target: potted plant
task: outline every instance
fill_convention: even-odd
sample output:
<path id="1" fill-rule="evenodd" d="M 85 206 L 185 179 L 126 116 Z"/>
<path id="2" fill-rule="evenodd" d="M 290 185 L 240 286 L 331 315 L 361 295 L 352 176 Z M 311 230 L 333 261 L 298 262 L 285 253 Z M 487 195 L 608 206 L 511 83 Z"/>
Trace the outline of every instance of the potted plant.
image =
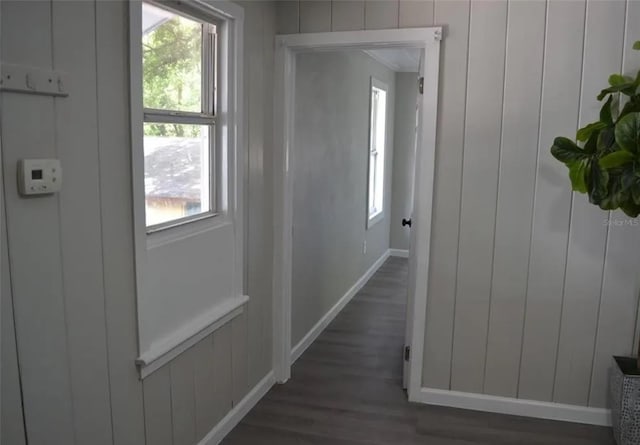
<path id="1" fill-rule="evenodd" d="M 640 85 L 640 70 L 634 78 L 613 73 L 609 78 L 609 86 L 600 92 L 597 99 L 604 102 L 599 115 L 599 120 L 579 129 L 576 137 L 577 143 L 565 137 L 556 138 L 551 149 L 551 154 L 568 167 L 571 184 L 574 191 L 587 194 L 590 202 L 605 210 L 621 209 L 625 214 L 633 218 L 640 214 L 640 96 L 638 92 Z M 619 445 L 640 445 L 640 347 L 636 357 L 614 357 L 610 381 L 610 396 L 614 436 Z M 633 45 L 633 50 L 640 50 L 640 40 Z"/>

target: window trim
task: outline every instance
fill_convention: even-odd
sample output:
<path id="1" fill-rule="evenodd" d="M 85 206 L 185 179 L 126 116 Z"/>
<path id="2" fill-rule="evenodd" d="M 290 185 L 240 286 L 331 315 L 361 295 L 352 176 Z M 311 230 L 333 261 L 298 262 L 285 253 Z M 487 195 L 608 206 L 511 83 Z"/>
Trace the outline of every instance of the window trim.
<path id="1" fill-rule="evenodd" d="M 218 186 L 219 176 L 217 170 L 218 159 L 221 148 L 216 136 L 216 115 L 218 98 L 217 80 L 219 76 L 220 65 L 216 59 L 219 53 L 218 44 L 220 40 L 216 38 L 216 34 L 211 32 L 211 28 L 220 26 L 220 19 L 208 12 L 189 4 L 180 2 L 162 2 L 154 0 L 142 0 L 141 4 L 148 4 L 181 16 L 198 23 L 202 24 L 201 51 L 201 111 L 197 112 L 172 109 L 158 109 L 144 107 L 144 99 L 140 105 L 143 111 L 143 125 L 149 123 L 168 123 L 184 125 L 208 126 L 208 161 L 206 166 L 208 173 L 208 210 L 155 224 L 147 225 L 145 208 L 145 229 L 148 236 L 195 222 L 218 216 Z M 141 56 L 140 64 L 144 63 Z M 144 85 L 142 91 L 144 96 Z"/>
<path id="2" fill-rule="evenodd" d="M 366 226 L 367 230 L 371 228 L 385 218 L 385 198 L 386 168 L 386 154 L 387 148 L 388 128 L 389 86 L 384 82 L 371 75 L 368 92 L 369 96 L 369 105 L 368 114 L 369 118 L 367 152 L 366 200 L 365 206 L 366 222 Z M 383 171 L 382 186 L 381 209 L 372 215 L 369 214 L 370 188 L 371 162 L 372 132 L 373 121 L 372 118 L 373 109 L 372 90 L 375 88 L 384 91 L 386 95 L 385 102 L 385 137 L 383 155 L 382 153 L 383 160 L 382 173 Z"/>
<path id="3" fill-rule="evenodd" d="M 207 218 L 151 234 L 146 233 L 145 213 L 143 134 L 144 113 L 142 105 L 142 58 L 140 41 L 142 37 L 142 0 L 130 0 L 129 5 L 129 89 L 131 181 L 136 295 L 136 318 L 138 329 L 137 349 L 139 358 L 144 359 L 144 363 L 138 362 L 140 377 L 144 378 L 152 367 L 165 363 L 181 348 L 195 344 L 199 333 L 203 332 L 215 323 L 246 303 L 248 297 L 243 295 L 244 237 L 244 181 L 247 164 L 246 149 L 244 141 L 245 134 L 243 85 L 244 81 L 243 53 L 244 31 L 244 8 L 228 0 L 207 0 L 163 1 L 164 5 L 182 5 L 190 11 L 206 14 L 219 22 L 217 33 L 219 38 L 217 59 L 219 76 L 216 91 L 217 104 L 216 141 L 222 149 L 216 151 L 218 156 L 216 170 L 219 180 L 217 194 L 219 215 L 215 218 Z M 209 232 L 221 230 L 229 226 L 233 226 L 233 255 L 232 298 L 228 304 L 214 307 L 215 317 L 191 322 L 186 329 L 172 333 L 168 341 L 157 347 L 154 339 L 142 340 L 140 302 L 144 295 L 147 300 L 150 287 L 148 280 L 150 267 L 149 256 L 153 249 L 205 235 Z"/>

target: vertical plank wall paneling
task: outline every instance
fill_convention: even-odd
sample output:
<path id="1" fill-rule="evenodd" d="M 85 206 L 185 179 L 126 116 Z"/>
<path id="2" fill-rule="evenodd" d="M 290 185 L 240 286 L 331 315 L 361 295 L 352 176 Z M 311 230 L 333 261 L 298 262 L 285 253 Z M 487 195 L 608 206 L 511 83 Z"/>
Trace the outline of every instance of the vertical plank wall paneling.
<path id="1" fill-rule="evenodd" d="M 317 32 L 324 32 L 331 31 L 331 2 L 328 2 L 320 0 L 305 0 L 300 2 L 299 9 L 300 18 L 299 19 L 300 32 L 306 32 L 310 33 Z"/>
<path id="2" fill-rule="evenodd" d="M 378 29 L 397 28 L 399 21 L 399 4 L 397 0 L 391 1 L 369 0 L 365 0 L 364 6 L 365 8 L 365 29 Z"/>
<path id="3" fill-rule="evenodd" d="M 608 226 L 602 222 L 610 215 L 590 204 L 586 195 L 575 195 L 573 201 L 562 313 L 553 396 L 553 401 L 570 404 L 584 405 L 588 403 L 595 340 L 597 329 Z M 599 1 L 587 2 L 579 127 L 598 119 L 601 104 L 596 99 L 597 91 L 605 85 L 611 72 L 620 72 L 622 63 L 622 51 L 624 38 L 625 0 Z"/>
<path id="4" fill-rule="evenodd" d="M 566 168 L 553 159 L 548 150 L 555 136 L 562 135 L 573 136 L 577 127 L 579 105 L 585 11 L 585 2 L 569 2 L 555 1 L 548 4 L 539 147 L 529 270 L 519 387 L 519 398 L 551 400 L 552 396 L 566 260 L 570 209 L 572 194 L 568 186 Z"/>
<path id="5" fill-rule="evenodd" d="M 544 2 L 532 0 L 509 3 L 508 18 L 504 97 L 502 118 L 501 149 L 495 237 L 486 361 L 483 392 L 515 398 L 517 393 L 527 277 L 537 150 L 546 6 Z"/>
<path id="6" fill-rule="evenodd" d="M 173 430 L 171 396 L 171 374 L 169 366 L 165 366 L 150 375 L 143 381 L 144 399 L 144 415 L 146 438 L 146 444 L 168 445 L 172 445 L 174 435 Z"/>
<path id="7" fill-rule="evenodd" d="M 431 261 L 426 320 L 423 383 L 425 387 L 480 392 L 487 394 L 606 407 L 606 380 L 611 354 L 631 353 L 633 338 L 639 338 L 638 313 L 637 247 L 640 241 L 635 224 L 619 212 L 612 213 L 613 222 L 608 228 L 604 222 L 608 214 L 586 203 L 583 196 L 571 194 L 566 168 L 553 159 L 548 150 L 555 136 L 573 136 L 578 126 L 596 118 L 598 107 L 594 97 L 605 84 L 607 74 L 621 70 L 633 75 L 640 66 L 640 58 L 628 48 L 640 35 L 640 5 L 634 0 L 603 1 L 517 0 L 416 2 L 389 0 L 364 3 L 365 29 L 436 24 L 445 26 L 442 44 Z M 293 1 L 278 5 L 278 33 L 306 32 Z M 344 8 L 348 17 L 359 17 L 355 4 L 337 6 L 339 0 L 332 1 L 332 8 Z M 344 26 L 334 11 L 332 21 Z"/>
<path id="8" fill-rule="evenodd" d="M 261 335 L 257 337 L 249 336 L 249 346 L 257 345 L 250 353 L 250 358 L 256 349 L 262 351 L 262 369 L 250 363 L 249 387 L 253 387 L 258 381 L 272 369 L 273 347 L 273 301 L 272 297 L 273 257 L 274 247 L 273 236 L 273 225 L 274 217 L 272 195 L 274 171 L 273 147 L 274 141 L 274 94 L 264 94 L 263 99 L 264 114 L 260 118 L 265 119 L 262 126 L 264 133 L 261 143 L 255 148 L 263 152 L 263 169 L 264 187 L 258 191 L 257 199 L 262 201 L 262 208 L 264 225 L 261 227 L 264 245 L 261 257 L 260 276 L 263 281 L 255 280 L 254 288 L 249 288 L 252 296 L 264 299 L 261 312 L 263 319 Z M 263 82 L 265 92 L 273 91 L 275 71 L 275 63 L 274 42 L 276 31 L 276 9 L 272 3 L 264 4 L 264 13 L 262 17 L 265 26 L 262 41 L 262 46 L 264 54 L 263 64 L 264 76 Z M 254 217 L 258 211 L 250 206 L 250 218 Z M 252 255 L 255 250 L 253 244 L 249 240 L 249 250 Z M 249 174 L 250 182 L 254 180 L 255 175 Z"/>
<path id="9" fill-rule="evenodd" d="M 589 398 L 589 406 L 605 406 L 607 398 L 607 388 L 599 383 L 606 381 L 612 360 L 611 355 L 623 355 L 637 349 L 638 340 L 634 336 L 634 322 L 637 316 L 638 298 L 638 264 L 640 260 L 640 232 L 636 226 L 625 223 L 628 219 L 622 212 L 617 211 L 610 214 L 611 224 L 608 228 L 607 250 L 605 258 L 596 343 L 594 349 L 593 368 Z M 627 3 L 626 32 L 624 40 L 622 73 L 635 76 L 640 65 L 640 53 L 631 49 L 632 43 L 640 37 L 640 2 L 635 1 Z M 634 276 L 637 280 L 628 280 Z"/>
<path id="10" fill-rule="evenodd" d="M 331 3 L 331 31 L 342 31 L 363 30 L 365 27 L 365 15 L 364 0 L 357 1 L 339 1 Z"/>
<path id="11" fill-rule="evenodd" d="M 113 178 L 131 170 L 129 115 L 127 111 L 129 104 L 128 90 L 129 86 L 128 61 L 122 54 L 128 54 L 128 22 L 122 19 L 128 15 L 129 2 L 125 0 L 118 1 L 96 1 L 96 24 L 97 64 L 98 144 L 100 167 L 100 202 L 101 206 L 105 305 L 107 336 L 110 395 L 114 445 L 137 445 L 145 443 L 143 390 L 137 370 L 131 361 L 137 354 L 137 326 L 137 321 L 133 249 L 132 212 L 133 208 L 130 177 L 114 182 Z"/>
<path id="12" fill-rule="evenodd" d="M 62 443 L 73 444 L 75 440 L 67 341 L 63 283 L 62 276 L 59 203 L 57 196 L 29 200 L 19 199 L 16 188 L 16 162 L 22 157 L 57 157 L 57 151 L 54 144 L 56 131 L 54 98 L 50 97 L 2 93 L 2 109 L 12 112 L 2 114 L 3 172 L 5 188 L 8 236 L 11 247 L 10 258 L 17 343 L 27 435 L 29 444 Z M 52 29 L 51 4 L 47 2 L 2 2 L 2 33 L 24 37 L 19 39 L 1 39 L 3 62 L 52 68 Z M 38 246 L 40 255 L 30 255 L 34 246 Z M 33 279 L 34 271 L 38 271 L 38 279 Z"/>
<path id="13" fill-rule="evenodd" d="M 245 286 L 253 297 L 241 316 L 236 318 L 142 382 L 136 369 L 137 329 L 132 233 L 128 53 L 128 1 L 81 3 L 58 1 L 22 2 L 6 1 L 1 4 L 3 62 L 67 71 L 68 98 L 2 93 L 2 115 L 3 161 L 10 263 L 4 260 L 2 285 L 8 285 L 9 267 L 13 280 L 17 342 L 5 330 L 13 328 L 13 319 L 3 320 L 3 387 L 13 385 L 2 393 L 2 442 L 35 444 L 191 444 L 205 436 L 271 369 L 271 251 L 270 208 L 272 171 L 270 153 L 273 99 L 271 92 L 275 25 L 275 5 L 271 2 L 246 2 L 245 49 L 259 60 L 245 70 L 262 71 L 250 79 L 252 90 L 247 96 L 247 130 L 250 141 L 248 219 L 248 248 L 249 265 Z M 59 157 L 64 165 L 65 181 L 61 194 L 30 199 L 17 197 L 15 167 L 18 158 Z M 22 430 L 20 396 L 16 382 L 20 365 L 26 432 Z M 3 289 L 3 317 L 11 315 L 11 295 Z M 15 39 L 4 36 L 23 36 L 25 27 L 32 30 L 25 38 Z"/>
<path id="14" fill-rule="evenodd" d="M 233 388 L 232 361 L 228 359 L 232 353 L 232 345 L 231 341 L 232 329 L 230 324 L 226 324 L 213 334 L 213 360 L 216 365 L 215 368 L 216 377 L 214 389 L 216 404 L 216 418 L 220 419 L 230 410 L 233 405 Z"/>
<path id="15" fill-rule="evenodd" d="M 231 321 L 231 336 L 232 340 L 231 355 L 233 391 L 233 397 L 234 405 L 241 401 L 250 389 L 248 382 L 248 360 L 247 337 L 247 320 L 246 311 Z"/>
<path id="16" fill-rule="evenodd" d="M 173 424 L 173 445 L 187 445 L 195 443 L 196 439 L 196 414 L 195 391 L 195 363 L 194 348 L 192 347 L 177 357 L 169 364 L 170 382 L 171 412 L 171 420 Z"/>
<path id="17" fill-rule="evenodd" d="M 4 247 L 0 253 L 0 273 L 2 277 L 0 292 L 1 315 L 2 319 L 0 323 L 2 331 L 0 335 L 1 339 L 0 351 L 2 367 L 1 372 L 0 391 L 2 395 L 0 406 L 0 443 L 5 443 L 19 445 L 26 445 L 26 441 L 22 408 L 22 398 L 20 388 L 18 361 L 15 334 L 15 327 L 13 321 L 13 306 L 9 268 L 8 248 Z M 7 246 L 4 206 L 0 210 L 0 216 L 2 223 L 2 228 L 0 232 L 0 242 L 1 246 Z"/>
<path id="18" fill-rule="evenodd" d="M 202 341 L 193 347 L 194 367 L 195 414 L 196 440 L 199 441 L 210 431 L 212 422 L 216 424 L 219 419 L 216 416 L 216 396 L 215 392 L 216 368 L 214 361 L 212 359 L 214 351 L 214 336 L 209 336 L 206 341 Z"/>
<path id="19" fill-rule="evenodd" d="M 247 295 L 251 296 L 248 307 L 248 334 L 250 339 L 263 339 L 259 341 L 251 341 L 248 352 L 249 368 L 249 386 L 253 387 L 271 368 L 270 343 L 271 321 L 271 257 L 272 247 L 270 222 L 272 217 L 268 196 L 272 169 L 271 150 L 264 148 L 271 145 L 272 121 L 267 120 L 272 114 L 273 104 L 269 86 L 273 84 L 273 64 L 274 8 L 270 3 L 248 1 L 239 3 L 245 8 L 245 26 L 253 31 L 247 34 L 245 54 L 245 64 L 247 75 L 245 79 L 245 112 L 247 116 L 246 137 L 248 152 L 248 169 L 249 185 L 246 189 L 246 199 L 249 217 L 246 225 L 247 235 L 246 270 Z"/>
<path id="20" fill-rule="evenodd" d="M 247 69 L 247 75 L 245 79 L 245 112 L 249 125 L 245 128 L 248 153 L 248 169 L 255 181 L 251 181 L 246 190 L 245 202 L 249 208 L 261 207 L 265 201 L 260 194 L 265 186 L 263 174 L 264 168 L 264 155 L 261 149 L 264 131 L 260 117 L 263 111 L 260 107 L 248 107 L 249 98 L 263 98 L 265 94 L 264 83 L 264 72 L 261 68 L 264 61 L 264 55 L 261 46 L 264 24 L 260 17 L 262 10 L 258 8 L 247 8 L 245 14 L 246 26 L 251 26 L 256 32 L 249 34 L 246 41 L 247 47 L 243 58 Z M 261 229 L 264 225 L 263 212 L 257 212 L 256 218 L 249 218 L 245 226 L 247 233 L 248 244 L 256 246 L 257 252 L 250 256 L 245 251 L 247 294 L 253 296 L 248 306 L 248 311 L 250 336 L 262 336 L 262 314 L 266 309 L 263 304 L 264 299 L 260 291 L 268 288 L 268 284 L 261 282 L 255 287 L 253 281 L 249 281 L 248 277 L 259 275 L 263 266 L 260 255 L 265 246 L 265 237 Z M 261 367 L 262 360 L 259 343 L 253 343 L 253 347 L 249 352 L 249 361 L 251 372 L 251 379 L 255 384 L 264 373 Z"/>
<path id="21" fill-rule="evenodd" d="M 73 397 L 75 442 L 105 445 L 112 443 L 106 339 L 99 189 L 99 172 L 95 25 L 96 2 L 76 3 L 55 0 L 52 4 L 53 68 L 72 73 L 74 81 L 66 83 L 70 97 L 55 101 L 56 136 L 55 145 L 65 172 L 63 193 L 58 194 L 59 206 L 62 272 L 71 386 Z"/>
<path id="22" fill-rule="evenodd" d="M 435 10 L 435 0 L 400 0 L 398 13 L 399 17 L 399 27 L 420 27 L 433 25 Z"/>
<path id="23" fill-rule="evenodd" d="M 143 381 L 146 439 L 148 444 L 165 443 L 174 445 L 193 444 L 202 439 L 228 412 L 237 403 L 246 395 L 247 388 L 246 335 L 246 316 L 242 315 L 223 326 L 191 348 L 177 357 L 167 365 L 154 372 Z"/>
<path id="24" fill-rule="evenodd" d="M 276 1 L 276 32 L 279 34 L 292 34 L 300 32 L 300 4 L 299 0 L 284 0 L 280 1 Z"/>
<path id="25" fill-rule="evenodd" d="M 481 392 L 483 387 L 489 307 L 491 299 L 491 258 L 493 251 L 500 152 L 500 135 L 502 114 L 506 34 L 507 1 L 472 2 L 469 38 L 468 74 L 465 122 L 462 187 L 456 299 L 451 372 L 451 388 L 458 391 Z"/>
<path id="26" fill-rule="evenodd" d="M 460 213 L 461 183 L 466 102 L 470 7 L 470 1 L 436 2 L 434 23 L 447 23 L 441 50 L 441 73 L 449 73 L 441 78 L 438 107 L 438 115 L 448 117 L 438 119 L 437 126 L 436 163 L 432 225 L 432 250 L 439 255 L 431 255 L 429 275 L 439 277 L 428 281 L 428 292 L 424 351 L 423 386 L 449 390 L 450 384 L 456 285 L 457 281 L 458 241 Z"/>

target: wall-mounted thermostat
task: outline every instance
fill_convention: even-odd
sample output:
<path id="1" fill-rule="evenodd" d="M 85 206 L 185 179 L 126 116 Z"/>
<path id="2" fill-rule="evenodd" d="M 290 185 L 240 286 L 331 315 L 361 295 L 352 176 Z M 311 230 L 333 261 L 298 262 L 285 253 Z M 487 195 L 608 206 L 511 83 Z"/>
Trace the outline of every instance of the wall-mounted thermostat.
<path id="1" fill-rule="evenodd" d="M 62 182 L 62 170 L 60 161 L 57 159 L 23 159 L 18 162 L 18 185 L 20 194 L 27 196 L 32 195 L 51 194 L 61 190 Z"/>

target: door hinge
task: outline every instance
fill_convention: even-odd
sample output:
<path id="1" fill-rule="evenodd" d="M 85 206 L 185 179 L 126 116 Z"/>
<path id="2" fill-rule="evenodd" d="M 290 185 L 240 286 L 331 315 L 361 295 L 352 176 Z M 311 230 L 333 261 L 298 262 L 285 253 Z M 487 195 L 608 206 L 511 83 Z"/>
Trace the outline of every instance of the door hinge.
<path id="1" fill-rule="evenodd" d="M 424 77 L 420 77 L 418 83 L 418 89 L 420 94 L 423 94 L 424 92 Z"/>
<path id="2" fill-rule="evenodd" d="M 404 359 L 405 361 L 409 361 L 410 359 L 410 346 L 405 346 L 404 349 Z"/>

